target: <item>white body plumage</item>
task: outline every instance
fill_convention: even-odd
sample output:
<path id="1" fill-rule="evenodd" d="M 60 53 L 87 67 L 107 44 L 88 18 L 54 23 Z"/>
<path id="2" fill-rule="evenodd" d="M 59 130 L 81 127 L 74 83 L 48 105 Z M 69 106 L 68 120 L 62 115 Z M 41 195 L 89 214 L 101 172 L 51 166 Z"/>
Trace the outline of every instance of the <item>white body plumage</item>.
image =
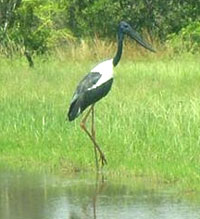
<path id="1" fill-rule="evenodd" d="M 94 88 L 96 88 L 112 78 L 113 78 L 113 59 L 109 59 L 109 60 L 104 61 L 95 66 L 91 71 L 92 72 L 97 72 L 102 75 L 101 76 L 99 80 L 98 80 L 96 84 L 94 84 L 91 88 L 87 89 L 90 90 Z"/>

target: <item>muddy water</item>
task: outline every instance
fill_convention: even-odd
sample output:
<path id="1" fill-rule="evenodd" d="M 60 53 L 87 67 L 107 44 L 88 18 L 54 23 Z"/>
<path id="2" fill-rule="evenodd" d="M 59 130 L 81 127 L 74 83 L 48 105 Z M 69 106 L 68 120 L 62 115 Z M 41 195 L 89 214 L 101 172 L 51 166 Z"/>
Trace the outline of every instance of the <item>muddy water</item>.
<path id="1" fill-rule="evenodd" d="M 107 180 L 101 176 L 97 179 L 79 175 L 73 176 L 57 176 L 51 175 L 11 171 L 5 170 L 0 170 L 0 219 L 88 219 L 92 218 L 99 219 L 147 219 L 200 219 L 200 203 L 195 198 L 195 201 L 184 197 L 175 191 L 170 189 L 161 189 L 147 185 L 150 183 L 129 182 L 125 183 L 118 181 Z"/>

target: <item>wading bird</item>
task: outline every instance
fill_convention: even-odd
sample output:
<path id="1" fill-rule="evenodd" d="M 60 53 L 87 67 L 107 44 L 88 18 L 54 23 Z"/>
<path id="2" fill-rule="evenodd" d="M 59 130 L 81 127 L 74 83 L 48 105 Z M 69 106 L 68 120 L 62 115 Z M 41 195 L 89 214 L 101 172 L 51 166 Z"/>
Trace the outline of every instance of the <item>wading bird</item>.
<path id="1" fill-rule="evenodd" d="M 98 159 L 98 152 L 99 154 L 102 166 L 107 163 L 107 161 L 103 152 L 99 146 L 96 141 L 95 135 L 94 118 L 94 107 L 95 103 L 108 94 L 111 88 L 113 81 L 113 67 L 116 67 L 120 60 L 122 54 L 124 35 L 126 34 L 129 36 L 142 46 L 150 51 L 155 52 L 155 51 L 148 43 L 144 41 L 138 33 L 132 29 L 132 28 L 127 22 L 121 21 L 118 27 L 118 31 L 117 35 L 118 41 L 118 45 L 116 54 L 114 58 L 104 61 L 97 65 L 82 79 L 78 85 L 74 94 L 71 101 L 68 113 L 68 117 L 69 121 L 71 121 L 78 117 L 88 106 L 91 106 L 87 113 L 83 118 L 80 124 L 81 127 L 86 133 L 94 144 L 95 157 L 96 161 L 96 165 L 97 169 L 99 168 Z M 91 112 L 92 116 L 92 120 L 91 131 L 90 133 L 86 127 L 86 122 Z"/>

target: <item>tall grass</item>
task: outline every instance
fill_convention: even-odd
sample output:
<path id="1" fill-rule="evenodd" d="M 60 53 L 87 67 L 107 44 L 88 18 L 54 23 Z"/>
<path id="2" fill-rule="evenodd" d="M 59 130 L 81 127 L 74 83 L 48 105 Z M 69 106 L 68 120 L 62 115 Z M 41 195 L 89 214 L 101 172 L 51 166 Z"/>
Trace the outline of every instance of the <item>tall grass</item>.
<path id="1" fill-rule="evenodd" d="M 143 54 L 145 62 L 139 58 L 135 60 L 131 58 L 130 54 L 126 52 L 115 72 L 115 80 L 110 94 L 96 105 L 96 117 L 97 139 L 107 157 L 108 164 L 104 169 L 114 175 L 127 175 L 142 176 L 167 182 L 176 181 L 197 186 L 200 176 L 199 162 L 200 158 L 200 100 L 199 96 L 200 90 L 200 64 L 197 57 L 189 56 L 173 59 L 161 59 L 157 55 Z M 94 160 L 93 147 L 90 141 L 80 129 L 79 124 L 81 117 L 71 123 L 65 121 L 66 115 L 72 95 L 77 84 L 84 74 L 88 72 L 101 57 L 94 57 L 91 62 L 84 53 L 88 48 L 79 53 L 74 49 L 74 56 L 60 52 L 53 56 L 49 57 L 48 62 L 36 57 L 34 69 L 30 69 L 23 57 L 14 60 L 0 59 L 0 160 L 14 166 L 30 168 L 46 168 L 50 170 L 83 171 L 94 170 L 95 166 Z M 112 52 L 112 45 L 109 52 Z"/>

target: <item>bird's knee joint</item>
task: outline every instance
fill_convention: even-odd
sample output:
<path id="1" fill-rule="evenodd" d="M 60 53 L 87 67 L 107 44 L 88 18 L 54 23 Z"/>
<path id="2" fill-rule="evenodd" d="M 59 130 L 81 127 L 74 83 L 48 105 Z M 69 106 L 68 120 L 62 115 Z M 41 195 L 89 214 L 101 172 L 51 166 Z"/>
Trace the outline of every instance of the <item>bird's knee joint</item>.
<path id="1" fill-rule="evenodd" d="M 80 127 L 83 129 L 85 129 L 85 125 L 82 121 L 80 124 Z"/>

